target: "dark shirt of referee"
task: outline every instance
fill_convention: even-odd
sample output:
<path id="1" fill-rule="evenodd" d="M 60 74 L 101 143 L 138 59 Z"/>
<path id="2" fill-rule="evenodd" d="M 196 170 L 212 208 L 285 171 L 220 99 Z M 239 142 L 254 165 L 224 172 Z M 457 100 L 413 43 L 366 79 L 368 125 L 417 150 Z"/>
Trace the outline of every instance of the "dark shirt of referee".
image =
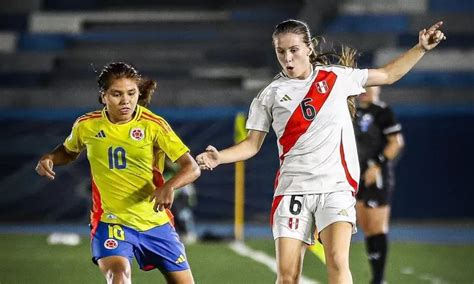
<path id="1" fill-rule="evenodd" d="M 371 265 L 372 275 L 371 283 L 383 283 L 385 266 L 388 249 L 388 238 L 390 211 L 390 203 L 395 184 L 395 175 L 394 170 L 395 162 L 404 145 L 401 126 L 390 107 L 379 100 L 380 92 L 380 87 L 366 88 L 366 93 L 359 96 L 358 100 L 356 116 L 354 120 L 354 128 L 356 136 L 361 172 L 356 208 L 358 225 L 362 228 L 365 238 L 367 255 Z"/>

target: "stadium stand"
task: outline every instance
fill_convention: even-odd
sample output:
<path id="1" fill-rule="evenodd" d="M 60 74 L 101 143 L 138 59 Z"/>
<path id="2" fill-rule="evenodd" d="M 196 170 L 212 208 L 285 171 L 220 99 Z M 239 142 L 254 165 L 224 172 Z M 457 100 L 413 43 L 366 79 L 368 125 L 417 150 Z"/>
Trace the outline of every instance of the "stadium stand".
<path id="1" fill-rule="evenodd" d="M 67 134 L 75 116 L 97 107 L 96 71 L 110 61 L 125 61 L 133 63 L 145 74 L 158 81 L 158 92 L 151 106 L 161 109 L 165 117 L 170 117 L 173 126 L 196 153 L 210 142 L 221 148 L 232 143 L 233 116 L 237 110 L 245 110 L 253 97 L 269 82 L 278 69 L 271 46 L 271 35 L 274 25 L 287 18 L 294 18 L 313 6 L 306 1 L 266 1 L 197 1 L 105 0 L 68 1 L 64 0 L 22 0 L 0 2 L 0 119 L 6 126 L 0 149 L 2 175 L 1 180 L 0 221 L 43 221 L 87 219 L 87 177 L 82 176 L 84 163 L 61 169 L 59 178 L 54 184 L 45 182 L 34 176 L 33 167 L 39 154 L 51 148 Z M 384 88 L 384 98 L 399 111 L 408 137 L 420 137 L 420 130 L 426 138 L 436 139 L 441 146 L 431 146 L 431 152 L 424 152 L 425 141 L 408 141 L 406 156 L 400 166 L 400 186 L 407 191 L 419 191 L 419 195 L 430 193 L 429 187 L 457 187 L 467 183 L 468 167 L 458 156 L 474 158 L 472 150 L 460 151 L 471 147 L 462 140 L 456 140 L 457 149 L 443 157 L 443 162 L 466 165 L 460 172 L 447 171 L 451 174 L 461 176 L 456 180 L 425 184 L 433 174 L 441 174 L 434 160 L 420 172 L 415 183 L 408 182 L 420 153 L 445 152 L 443 146 L 460 136 L 473 138 L 474 133 L 463 125 L 473 125 L 474 86 L 474 28 L 471 23 L 474 6 L 471 0 L 426 0 L 420 1 L 398 0 L 359 1 L 350 0 L 324 12 L 323 20 L 312 29 L 330 42 L 346 43 L 361 51 L 360 67 L 379 66 L 417 42 L 417 31 L 439 19 L 445 20 L 444 29 L 448 37 L 438 50 L 429 55 L 405 78 L 395 85 Z M 248 163 L 247 192 L 247 214 L 252 221 L 266 221 L 272 193 L 271 187 L 277 165 L 276 149 L 269 138 L 258 158 Z M 214 176 L 205 174 L 198 182 L 199 201 L 196 216 L 201 219 L 226 220 L 232 219 L 233 187 L 233 167 L 225 166 Z M 451 209 L 430 215 L 434 217 L 474 217 L 467 209 Z M 407 212 L 395 204 L 394 217 L 426 217 L 433 212 L 414 210 Z M 36 207 L 17 205 L 26 199 L 35 201 Z M 461 193 L 465 201 L 473 197 L 472 191 Z M 203 113 L 197 107 L 216 107 Z M 410 198 L 400 190 L 398 198 Z M 440 204 L 441 200 L 433 200 L 433 208 Z M 64 199 L 75 200 L 64 206 Z M 438 130 L 433 124 L 444 127 Z"/>

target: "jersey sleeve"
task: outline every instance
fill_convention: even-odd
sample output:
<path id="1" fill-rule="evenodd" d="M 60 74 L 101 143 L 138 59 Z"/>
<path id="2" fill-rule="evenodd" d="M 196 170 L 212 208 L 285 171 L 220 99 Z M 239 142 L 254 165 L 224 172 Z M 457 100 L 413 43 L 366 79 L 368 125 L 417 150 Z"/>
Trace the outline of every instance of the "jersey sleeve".
<path id="1" fill-rule="evenodd" d="M 246 129 L 251 130 L 256 130 L 265 132 L 269 132 L 273 120 L 271 113 L 270 90 L 271 89 L 267 88 L 260 92 L 258 96 L 254 98 L 251 104 L 246 124 Z"/>
<path id="2" fill-rule="evenodd" d="M 345 67 L 340 71 L 343 75 L 347 77 L 347 92 L 345 92 L 345 93 L 347 97 L 355 95 L 360 95 L 360 94 L 365 92 L 365 91 L 364 87 L 367 81 L 368 75 L 368 69 L 362 69 Z"/>
<path id="3" fill-rule="evenodd" d="M 65 140 L 63 144 L 64 147 L 68 150 L 72 152 L 79 153 L 85 148 L 85 146 L 82 140 L 81 135 L 81 128 L 79 122 L 76 121 L 76 122 L 73 126 L 70 134 Z"/>
<path id="4" fill-rule="evenodd" d="M 161 126 L 156 126 L 155 146 L 159 147 L 170 159 L 173 163 L 184 154 L 190 151 L 189 149 L 182 141 L 178 136 L 171 128 L 169 124 L 165 121 L 161 119 Z"/>
<path id="5" fill-rule="evenodd" d="M 395 134 L 401 132 L 402 128 L 400 123 L 397 120 L 393 112 L 390 107 L 385 107 L 381 113 L 379 115 L 379 124 L 383 134 L 386 135 Z"/>

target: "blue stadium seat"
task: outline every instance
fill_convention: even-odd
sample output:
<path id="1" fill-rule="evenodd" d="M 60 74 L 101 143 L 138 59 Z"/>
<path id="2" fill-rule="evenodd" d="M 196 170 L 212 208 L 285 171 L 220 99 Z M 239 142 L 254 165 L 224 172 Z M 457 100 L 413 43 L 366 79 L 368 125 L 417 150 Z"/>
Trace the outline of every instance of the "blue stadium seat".
<path id="1" fill-rule="evenodd" d="M 345 32 L 374 33 L 389 32 L 398 33 L 407 31 L 409 26 L 408 16 L 404 15 L 343 15 L 338 17 L 327 26 L 325 30 L 328 32 Z"/>

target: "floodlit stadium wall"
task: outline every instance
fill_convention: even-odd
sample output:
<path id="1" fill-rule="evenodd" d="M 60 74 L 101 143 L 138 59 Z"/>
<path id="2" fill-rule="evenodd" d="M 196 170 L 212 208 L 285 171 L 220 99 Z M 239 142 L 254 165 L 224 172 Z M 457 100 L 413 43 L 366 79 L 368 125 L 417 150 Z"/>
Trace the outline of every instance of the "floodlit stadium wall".
<path id="1" fill-rule="evenodd" d="M 474 215 L 468 202 L 474 199 L 474 189 L 470 180 L 474 150 L 472 146 L 474 135 L 474 110 L 470 107 L 411 107 L 395 106 L 394 109 L 403 125 L 406 147 L 397 167 L 397 185 L 393 205 L 393 219 L 473 219 Z M 87 222 L 90 206 L 90 188 L 89 167 L 84 154 L 72 165 L 56 168 L 57 177 L 53 183 L 36 175 L 34 168 L 40 155 L 50 150 L 65 139 L 76 117 L 87 110 L 77 109 L 51 110 L 47 109 L 13 110 L 0 111 L 0 118 L 3 128 L 0 151 L 0 195 L 0 222 Z M 240 108 L 180 109 L 153 109 L 165 118 L 190 148 L 194 157 L 211 143 L 219 149 L 234 144 L 234 120 L 236 113 L 247 110 Z M 273 184 L 278 165 L 276 142 L 274 134 L 270 132 L 261 150 L 255 157 L 245 163 L 245 222 L 266 223 L 268 220 L 273 191 Z M 234 165 L 223 165 L 211 172 L 204 172 L 196 182 L 198 202 L 195 212 L 197 221 L 232 222 L 234 218 Z"/>

